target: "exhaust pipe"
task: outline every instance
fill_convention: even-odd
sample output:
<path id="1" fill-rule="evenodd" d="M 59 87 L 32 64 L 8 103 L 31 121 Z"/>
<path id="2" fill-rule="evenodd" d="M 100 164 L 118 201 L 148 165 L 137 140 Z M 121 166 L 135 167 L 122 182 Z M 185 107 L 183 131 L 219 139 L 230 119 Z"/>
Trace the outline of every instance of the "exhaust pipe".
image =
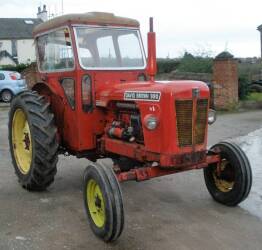
<path id="1" fill-rule="evenodd" d="M 150 81 L 154 81 L 155 76 L 157 71 L 156 54 L 156 35 L 154 31 L 153 30 L 153 17 L 150 17 L 149 24 L 150 28 L 148 34 L 148 53 L 147 72 L 148 76 L 149 74 L 150 80 Z"/>

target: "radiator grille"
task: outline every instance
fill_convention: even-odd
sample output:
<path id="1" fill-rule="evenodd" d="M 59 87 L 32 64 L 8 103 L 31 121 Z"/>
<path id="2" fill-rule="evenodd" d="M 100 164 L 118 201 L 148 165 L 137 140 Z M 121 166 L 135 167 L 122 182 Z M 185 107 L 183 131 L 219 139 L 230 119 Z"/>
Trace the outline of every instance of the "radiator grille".
<path id="1" fill-rule="evenodd" d="M 192 121 L 193 105 L 193 101 L 191 100 L 176 100 L 175 105 L 176 109 L 177 125 L 177 134 L 178 138 L 179 146 L 187 146 L 192 145 Z"/>
<path id="2" fill-rule="evenodd" d="M 206 99 L 199 99 L 201 100 L 197 100 L 197 106 L 196 111 L 197 113 L 195 131 L 195 142 L 196 144 L 200 144 L 204 143 L 205 137 L 205 133 L 207 121 L 207 112 L 208 100 Z"/>
<path id="3" fill-rule="evenodd" d="M 193 129 L 193 100 L 176 100 L 175 103 L 177 122 L 177 133 L 178 143 L 180 147 L 189 146 L 196 144 L 200 144 L 204 143 L 205 137 L 205 133 L 207 121 L 208 101 L 207 99 L 199 99 L 196 103 L 196 121 Z M 194 139 L 193 136 L 193 131 L 194 133 Z"/>

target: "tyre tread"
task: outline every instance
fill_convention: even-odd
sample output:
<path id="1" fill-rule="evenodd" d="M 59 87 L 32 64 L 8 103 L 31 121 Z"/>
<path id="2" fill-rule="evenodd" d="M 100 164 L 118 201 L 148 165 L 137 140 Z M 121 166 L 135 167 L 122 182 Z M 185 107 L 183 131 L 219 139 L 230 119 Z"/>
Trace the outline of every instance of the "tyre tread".
<path id="1" fill-rule="evenodd" d="M 12 125 L 12 116 L 17 108 L 22 108 L 27 114 L 31 129 L 31 134 L 34 147 L 33 151 L 33 156 L 31 168 L 27 178 L 21 178 L 21 173 L 19 173 L 19 169 L 15 166 L 15 171 L 18 176 L 19 180 L 24 188 L 33 191 L 41 191 L 46 189 L 54 181 L 54 177 L 57 171 L 56 165 L 58 160 L 58 147 L 59 147 L 56 136 L 57 129 L 54 122 L 54 116 L 50 108 L 50 104 L 41 96 L 39 96 L 36 92 L 26 91 L 16 96 L 11 104 L 9 124 L 9 131 L 11 131 Z M 10 149 L 12 150 L 12 135 L 10 132 L 9 135 Z M 13 165 L 16 166 L 16 162 L 12 152 L 12 159 Z"/>
<path id="2" fill-rule="evenodd" d="M 93 170 L 99 175 L 105 189 L 105 194 L 108 199 L 109 203 L 108 212 L 107 220 L 108 220 L 106 228 L 101 231 L 98 232 L 96 228 L 95 229 L 91 220 L 90 222 L 91 228 L 96 235 L 101 238 L 106 242 L 112 242 L 116 240 L 120 236 L 123 229 L 124 223 L 124 213 L 121 190 L 117 179 L 111 168 L 101 163 L 94 163 L 86 168 L 84 176 L 84 190 L 83 195 L 84 193 L 85 207 L 88 215 L 88 210 L 86 202 L 86 192 L 85 194 L 87 177 Z"/>
<path id="3" fill-rule="evenodd" d="M 234 199 L 228 200 L 222 200 L 217 198 L 216 195 L 216 191 L 214 191 L 209 179 L 210 178 L 208 173 L 209 169 L 209 168 L 204 169 L 204 175 L 207 188 L 212 197 L 218 202 L 225 204 L 223 205 L 231 206 L 235 206 L 237 205 L 244 200 L 245 200 L 250 192 L 252 184 L 252 172 L 250 164 L 248 159 L 246 155 L 240 147 L 236 144 L 232 142 L 223 141 L 211 147 L 210 151 L 216 147 L 223 147 L 228 149 L 234 156 L 239 165 L 240 170 L 243 184 Z"/>

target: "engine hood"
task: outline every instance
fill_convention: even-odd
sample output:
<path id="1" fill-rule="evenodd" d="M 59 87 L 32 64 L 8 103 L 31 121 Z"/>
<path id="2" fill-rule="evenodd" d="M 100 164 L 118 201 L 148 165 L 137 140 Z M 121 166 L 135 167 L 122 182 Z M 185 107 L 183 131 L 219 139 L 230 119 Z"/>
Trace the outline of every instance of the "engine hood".
<path id="1" fill-rule="evenodd" d="M 164 98 L 171 95 L 175 98 L 188 99 L 192 99 L 193 89 L 197 89 L 200 98 L 209 98 L 209 89 L 207 85 L 203 82 L 197 81 L 149 81 L 147 82 L 134 82 L 122 83 L 116 84 L 107 89 L 98 89 L 96 95 L 96 106 L 106 106 L 108 102 L 116 100 L 120 101 L 122 100 L 138 102 L 160 102 Z"/>

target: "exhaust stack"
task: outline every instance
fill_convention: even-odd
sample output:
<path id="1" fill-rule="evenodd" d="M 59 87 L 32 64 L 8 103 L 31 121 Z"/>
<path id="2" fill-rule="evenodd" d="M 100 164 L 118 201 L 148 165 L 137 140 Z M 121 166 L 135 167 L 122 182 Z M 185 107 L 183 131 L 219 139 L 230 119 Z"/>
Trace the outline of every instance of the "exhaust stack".
<path id="1" fill-rule="evenodd" d="M 156 35 L 154 31 L 153 30 L 153 17 L 150 17 L 149 23 L 150 29 L 148 33 L 148 56 L 147 69 L 147 73 L 149 76 L 151 81 L 154 81 L 155 76 L 157 71 L 156 56 Z"/>

